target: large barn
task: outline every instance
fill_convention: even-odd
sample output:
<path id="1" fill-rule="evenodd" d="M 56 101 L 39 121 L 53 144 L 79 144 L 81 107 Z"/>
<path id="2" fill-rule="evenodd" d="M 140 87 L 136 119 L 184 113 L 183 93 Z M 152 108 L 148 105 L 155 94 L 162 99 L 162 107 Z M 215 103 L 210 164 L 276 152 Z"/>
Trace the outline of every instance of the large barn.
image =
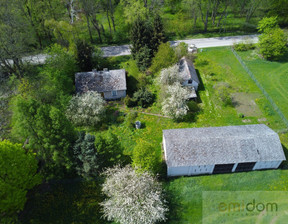
<path id="1" fill-rule="evenodd" d="M 286 160 L 278 134 L 264 124 L 258 124 L 254 125 L 229 126 L 221 127 L 194 128 L 182 129 L 177 129 L 163 130 L 163 145 L 167 167 L 167 176 L 185 176 L 205 174 L 212 174 L 236 172 L 256 170 L 267 169 L 275 169 L 279 167 L 282 161 Z"/>

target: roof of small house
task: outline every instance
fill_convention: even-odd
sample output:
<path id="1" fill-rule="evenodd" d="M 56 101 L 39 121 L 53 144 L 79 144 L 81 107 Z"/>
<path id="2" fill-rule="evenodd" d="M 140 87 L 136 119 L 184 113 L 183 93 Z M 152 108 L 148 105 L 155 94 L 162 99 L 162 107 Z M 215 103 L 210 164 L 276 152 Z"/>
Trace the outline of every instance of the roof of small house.
<path id="1" fill-rule="evenodd" d="M 278 134 L 264 124 L 258 124 L 254 125 L 229 126 L 221 127 L 193 128 L 163 130 L 165 149 L 165 155 L 167 167 L 192 166 L 207 165 L 222 164 L 226 164 L 244 162 L 271 161 L 281 161 L 286 160 Z"/>
<path id="2" fill-rule="evenodd" d="M 75 83 L 76 91 L 77 93 L 81 93 L 89 91 L 105 92 L 109 91 L 122 90 L 127 90 L 126 84 L 126 80 L 125 69 L 120 69 L 116 70 L 112 70 L 108 71 L 109 70 L 100 71 L 84 72 L 76 73 L 75 76 Z"/>
<path id="3" fill-rule="evenodd" d="M 199 84 L 200 82 L 197 73 L 191 60 L 187 59 L 186 57 L 182 57 L 179 62 L 179 69 L 180 75 L 183 80 L 187 80 L 191 79 Z"/>

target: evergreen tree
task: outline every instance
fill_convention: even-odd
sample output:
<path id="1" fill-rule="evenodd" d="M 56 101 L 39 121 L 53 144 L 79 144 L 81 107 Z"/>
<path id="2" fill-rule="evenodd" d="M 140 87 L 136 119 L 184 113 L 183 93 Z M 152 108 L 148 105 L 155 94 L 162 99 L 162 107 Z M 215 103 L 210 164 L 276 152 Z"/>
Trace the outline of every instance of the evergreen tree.
<path id="1" fill-rule="evenodd" d="M 144 72 L 148 67 L 150 67 L 153 55 L 153 53 L 151 49 L 150 49 L 145 45 L 144 47 L 140 48 L 138 52 L 136 53 L 135 58 L 137 66 L 138 67 L 140 71 Z"/>
<path id="2" fill-rule="evenodd" d="M 78 65 L 81 71 L 91 71 L 93 67 L 92 61 L 93 47 L 89 44 L 84 41 L 80 41 L 80 39 L 77 43 L 77 53 Z"/>
<path id="3" fill-rule="evenodd" d="M 133 58 L 134 59 L 135 59 L 137 54 L 140 50 L 140 49 L 145 47 L 146 46 L 150 49 L 151 49 L 151 45 L 152 31 L 151 24 L 149 21 L 145 21 L 139 17 L 138 17 L 132 26 L 131 31 L 131 40 L 132 46 L 131 51 Z"/>
<path id="4" fill-rule="evenodd" d="M 79 175 L 86 179 L 89 179 L 97 176 L 98 164 L 97 152 L 94 144 L 95 142 L 95 136 L 88 134 L 87 134 L 83 131 L 79 132 L 79 133 L 77 141 L 75 143 L 73 148 L 75 160 L 76 170 Z"/>
<path id="5" fill-rule="evenodd" d="M 166 41 L 166 39 L 164 31 L 163 23 L 161 18 L 159 14 L 156 14 L 155 19 L 154 17 L 153 28 L 153 32 L 151 42 L 151 49 L 153 53 L 154 56 L 158 50 L 158 48 L 161 43 L 165 43 Z"/>

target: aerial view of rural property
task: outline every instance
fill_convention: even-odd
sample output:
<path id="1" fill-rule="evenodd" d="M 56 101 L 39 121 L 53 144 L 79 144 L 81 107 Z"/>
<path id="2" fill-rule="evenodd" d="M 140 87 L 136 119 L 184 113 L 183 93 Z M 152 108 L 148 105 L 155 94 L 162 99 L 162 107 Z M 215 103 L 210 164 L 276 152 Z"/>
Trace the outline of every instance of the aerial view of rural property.
<path id="1" fill-rule="evenodd" d="M 288 0 L 0 0 L 0 224 L 288 224 Z"/>

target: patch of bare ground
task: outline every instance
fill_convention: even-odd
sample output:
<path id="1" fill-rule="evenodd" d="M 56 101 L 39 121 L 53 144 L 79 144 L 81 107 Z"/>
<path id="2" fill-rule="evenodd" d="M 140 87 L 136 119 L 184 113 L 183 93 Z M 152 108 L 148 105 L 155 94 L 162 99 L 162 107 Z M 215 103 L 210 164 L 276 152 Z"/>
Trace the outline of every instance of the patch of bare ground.
<path id="1" fill-rule="evenodd" d="M 258 93 L 251 93 L 240 92 L 236 93 L 232 93 L 232 102 L 237 111 L 237 112 L 242 114 L 246 117 L 259 117 L 263 116 L 263 115 L 257 104 L 255 102 L 256 99 L 262 96 Z"/>

